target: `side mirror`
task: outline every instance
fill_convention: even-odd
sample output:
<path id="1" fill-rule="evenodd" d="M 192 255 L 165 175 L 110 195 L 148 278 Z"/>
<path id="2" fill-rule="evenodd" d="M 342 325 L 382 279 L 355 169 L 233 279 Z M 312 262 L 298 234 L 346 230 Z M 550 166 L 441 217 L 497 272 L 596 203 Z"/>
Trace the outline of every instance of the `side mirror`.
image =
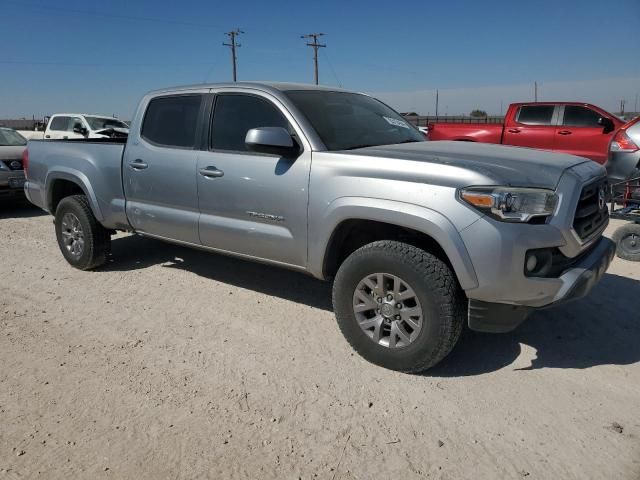
<path id="1" fill-rule="evenodd" d="M 78 124 L 75 124 L 73 128 L 73 132 L 76 133 L 83 135 L 86 135 L 87 131 L 88 130 L 84 127 Z"/>
<path id="2" fill-rule="evenodd" d="M 603 133 L 608 133 L 614 130 L 614 125 L 613 121 L 609 118 L 605 117 L 599 117 L 598 122 L 599 125 L 603 126 Z"/>
<path id="3" fill-rule="evenodd" d="M 287 157 L 291 157 L 296 156 L 301 150 L 288 131 L 281 127 L 261 127 L 252 129 L 246 133 L 245 142 L 248 150 L 260 153 L 274 154 Z"/>

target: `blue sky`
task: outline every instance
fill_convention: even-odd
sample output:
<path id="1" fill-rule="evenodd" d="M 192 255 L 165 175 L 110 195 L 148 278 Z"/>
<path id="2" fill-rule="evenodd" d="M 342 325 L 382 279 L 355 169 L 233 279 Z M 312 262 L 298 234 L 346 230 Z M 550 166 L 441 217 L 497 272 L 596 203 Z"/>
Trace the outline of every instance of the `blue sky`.
<path id="1" fill-rule="evenodd" d="M 640 87 L 640 1 L 480 1 L 408 2 L 371 0 L 366 2 L 253 1 L 227 2 L 196 0 L 103 0 L 99 3 L 74 0 L 0 0 L 0 29 L 4 43 L 0 57 L 0 119 L 66 111 L 113 113 L 129 119 L 140 96 L 149 89 L 173 85 L 230 80 L 230 52 L 222 44 L 225 32 L 238 26 L 246 32 L 240 39 L 238 79 L 312 82 L 312 52 L 299 35 L 321 31 L 328 47 L 320 52 L 320 82 L 377 94 L 400 110 L 412 109 L 424 113 L 431 109 L 436 87 L 441 90 L 441 109 L 446 105 L 448 113 L 463 113 L 476 106 L 498 114 L 500 102 L 531 99 L 533 80 L 540 82 L 540 97 L 573 95 L 558 100 L 591 100 L 610 110 L 617 109 L 621 98 L 627 99 L 627 110 L 632 109 Z"/>

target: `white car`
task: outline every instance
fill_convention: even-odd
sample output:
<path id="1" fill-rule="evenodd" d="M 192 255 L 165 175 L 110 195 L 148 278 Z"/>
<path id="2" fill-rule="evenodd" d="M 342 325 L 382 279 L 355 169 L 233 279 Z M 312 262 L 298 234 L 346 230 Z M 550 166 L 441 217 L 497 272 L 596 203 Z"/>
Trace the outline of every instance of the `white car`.
<path id="1" fill-rule="evenodd" d="M 129 132 L 129 128 L 127 124 L 113 117 L 82 114 L 63 113 L 53 115 L 48 123 L 44 133 L 44 139 L 65 139 L 98 138 L 126 137 Z"/>

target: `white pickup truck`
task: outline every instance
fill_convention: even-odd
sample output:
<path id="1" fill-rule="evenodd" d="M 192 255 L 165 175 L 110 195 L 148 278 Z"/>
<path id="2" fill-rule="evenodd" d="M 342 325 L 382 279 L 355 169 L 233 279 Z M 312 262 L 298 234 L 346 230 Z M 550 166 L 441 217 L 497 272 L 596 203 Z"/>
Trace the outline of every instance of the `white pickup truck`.
<path id="1" fill-rule="evenodd" d="M 129 128 L 127 124 L 116 118 L 103 116 L 82 114 L 66 113 L 52 115 L 43 134 L 44 139 L 58 139 L 103 138 L 126 137 L 129 132 Z M 31 135 L 30 138 L 36 138 Z"/>

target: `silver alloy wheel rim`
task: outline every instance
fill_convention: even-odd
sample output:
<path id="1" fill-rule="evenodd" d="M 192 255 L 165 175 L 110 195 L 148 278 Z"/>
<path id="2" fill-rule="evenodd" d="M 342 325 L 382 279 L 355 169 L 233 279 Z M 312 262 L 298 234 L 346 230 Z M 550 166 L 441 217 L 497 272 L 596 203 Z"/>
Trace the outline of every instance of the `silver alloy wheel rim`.
<path id="1" fill-rule="evenodd" d="M 620 241 L 624 248 L 630 253 L 635 254 L 640 252 L 640 236 L 634 233 L 630 233 L 630 234 L 623 238 Z"/>
<path id="2" fill-rule="evenodd" d="M 80 222 L 77 216 L 72 213 L 64 213 L 61 224 L 61 230 L 64 246 L 69 253 L 75 258 L 79 258 L 83 254 L 85 243 L 83 230 Z"/>
<path id="3" fill-rule="evenodd" d="M 423 314 L 420 302 L 413 288 L 406 282 L 397 276 L 386 273 L 373 273 L 361 280 L 358 284 L 353 296 L 353 310 L 359 326 L 372 340 L 382 346 L 390 348 L 398 348 L 408 346 L 419 336 L 423 323 Z"/>

